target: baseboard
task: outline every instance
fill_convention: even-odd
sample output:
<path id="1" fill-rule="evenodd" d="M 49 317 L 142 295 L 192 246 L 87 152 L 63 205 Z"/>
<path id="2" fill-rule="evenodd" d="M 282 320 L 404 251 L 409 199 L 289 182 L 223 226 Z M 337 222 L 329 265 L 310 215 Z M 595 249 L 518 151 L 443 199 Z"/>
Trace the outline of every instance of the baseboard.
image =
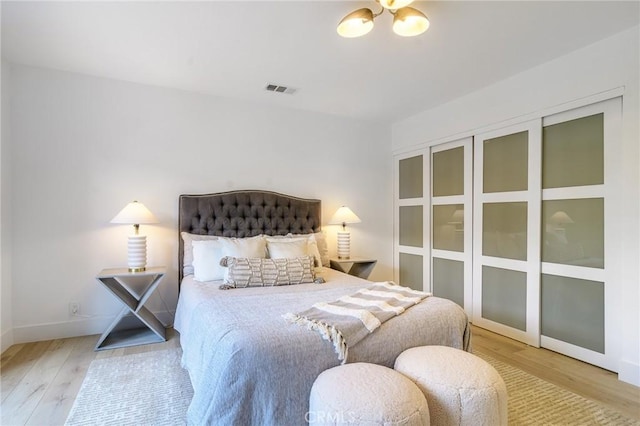
<path id="1" fill-rule="evenodd" d="M 0 337 L 0 353 L 4 353 L 4 351 L 14 344 L 14 338 L 13 329 L 9 329 L 1 334 Z"/>
<path id="2" fill-rule="evenodd" d="M 115 316 L 108 317 L 93 317 L 85 318 L 77 317 L 68 321 L 58 322 L 16 327 L 12 330 L 13 338 L 13 344 L 81 336 L 101 334 L 107 329 L 114 320 Z M 163 324 L 172 325 L 173 315 L 168 312 L 153 312 Z M 4 344 L 4 338 L 2 343 Z"/>
<path id="3" fill-rule="evenodd" d="M 13 329 L 15 343 L 23 343 L 40 341 L 96 334 L 101 334 L 110 324 L 113 320 L 113 317 L 93 317 L 91 318 L 77 318 L 67 321 L 16 327 Z"/>
<path id="4" fill-rule="evenodd" d="M 618 378 L 620 380 L 631 384 L 640 387 L 640 365 L 625 361 L 620 361 L 619 365 Z"/>

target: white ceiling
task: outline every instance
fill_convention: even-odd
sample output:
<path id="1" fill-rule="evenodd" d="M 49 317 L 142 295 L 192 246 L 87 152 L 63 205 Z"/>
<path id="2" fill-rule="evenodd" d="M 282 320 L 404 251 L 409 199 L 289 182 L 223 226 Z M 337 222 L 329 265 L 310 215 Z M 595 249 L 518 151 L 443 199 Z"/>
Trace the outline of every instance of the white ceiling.
<path id="1" fill-rule="evenodd" d="M 441 1 L 417 2 L 413 5 L 428 15 L 432 28 L 416 38 L 401 38 L 391 31 L 392 16 L 387 13 L 377 18 L 372 32 L 358 39 L 343 39 L 336 34 L 335 26 L 346 13 L 360 7 L 379 8 L 371 1 L 331 1 L 87 2 L 2 2 L 2 56 L 12 62 L 76 72 L 134 82 L 176 88 L 243 100 L 334 114 L 347 117 L 392 122 L 473 91 L 638 24 L 640 11 L 638 2 L 552 1 L 529 2 Z M 293 96 L 263 91 L 267 81 L 299 89 Z"/>

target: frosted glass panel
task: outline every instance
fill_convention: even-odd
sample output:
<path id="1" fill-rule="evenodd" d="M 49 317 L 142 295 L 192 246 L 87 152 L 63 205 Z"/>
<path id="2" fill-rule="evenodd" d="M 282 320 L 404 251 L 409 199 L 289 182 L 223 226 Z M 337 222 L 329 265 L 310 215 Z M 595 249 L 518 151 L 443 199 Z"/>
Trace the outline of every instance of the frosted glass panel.
<path id="1" fill-rule="evenodd" d="M 433 257 L 433 293 L 435 296 L 445 298 L 453 301 L 464 308 L 464 262 L 437 258 Z"/>
<path id="2" fill-rule="evenodd" d="M 552 200 L 542 202 L 542 228 L 544 232 L 543 236 L 542 261 L 598 268 L 604 268 L 604 198 L 593 198 L 591 199 Z"/>
<path id="3" fill-rule="evenodd" d="M 400 285 L 409 287 L 418 290 L 423 290 L 423 257 L 419 255 L 400 253 L 399 256 L 399 275 Z"/>
<path id="4" fill-rule="evenodd" d="M 454 205 L 437 205 L 433 206 L 433 248 L 437 249 L 461 252 L 464 252 L 464 205 L 460 204 Z"/>
<path id="5" fill-rule="evenodd" d="M 487 203 L 483 204 L 483 239 L 482 243 L 483 251 L 483 255 L 497 257 L 521 260 L 527 260 L 527 202 L 510 202 L 508 203 Z"/>
<path id="6" fill-rule="evenodd" d="M 604 145 L 604 136 L 603 113 L 545 127 L 543 131 L 543 169 L 542 180 L 543 188 L 554 188 L 600 184 L 604 183 L 603 155 Z"/>
<path id="7" fill-rule="evenodd" d="M 419 198 L 423 196 L 423 158 L 422 155 L 405 159 L 399 161 L 399 199 L 414 198 Z"/>
<path id="8" fill-rule="evenodd" d="M 464 148 L 463 146 L 434 153 L 432 157 L 433 165 L 433 196 L 439 196 L 464 195 Z"/>
<path id="9" fill-rule="evenodd" d="M 526 332 L 526 273 L 522 272 L 484 266 L 482 268 L 482 317 Z"/>
<path id="10" fill-rule="evenodd" d="M 542 335 L 566 342 L 601 353 L 605 352 L 604 337 L 604 283 L 600 282 L 542 274 L 541 287 L 541 321 Z"/>
<path id="11" fill-rule="evenodd" d="M 417 247 L 423 247 L 423 206 L 401 206 L 399 209 L 399 244 L 401 245 Z"/>
<path id="12" fill-rule="evenodd" d="M 483 147 L 484 152 L 483 157 L 483 192 L 487 193 L 511 191 L 527 190 L 528 184 L 528 132 L 526 131 L 486 140 L 485 139 Z"/>

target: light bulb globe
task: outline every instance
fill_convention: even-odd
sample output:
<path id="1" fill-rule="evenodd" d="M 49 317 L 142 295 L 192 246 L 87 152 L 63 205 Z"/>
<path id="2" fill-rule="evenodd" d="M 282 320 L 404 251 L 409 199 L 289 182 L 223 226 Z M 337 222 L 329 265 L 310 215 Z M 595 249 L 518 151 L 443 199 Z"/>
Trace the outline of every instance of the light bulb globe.
<path id="1" fill-rule="evenodd" d="M 419 35 L 428 30 L 430 24 L 428 18 L 423 13 L 416 9 L 410 7 L 406 7 L 396 11 L 394 15 L 393 28 L 395 34 L 405 37 L 410 37 Z"/>
<path id="2" fill-rule="evenodd" d="M 341 20 L 337 28 L 337 33 L 341 36 L 347 38 L 353 38 L 362 36 L 368 33 L 372 30 L 374 25 L 373 20 L 373 12 L 367 8 L 362 8 L 350 13 Z"/>

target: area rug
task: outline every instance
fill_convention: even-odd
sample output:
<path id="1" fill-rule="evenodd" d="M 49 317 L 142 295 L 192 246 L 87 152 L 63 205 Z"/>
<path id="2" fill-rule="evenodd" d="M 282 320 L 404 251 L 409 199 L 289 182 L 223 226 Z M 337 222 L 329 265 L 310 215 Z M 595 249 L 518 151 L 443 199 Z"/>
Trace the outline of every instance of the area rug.
<path id="1" fill-rule="evenodd" d="M 81 425 L 180 425 L 186 423 L 186 412 L 192 397 L 192 390 L 188 374 L 180 366 L 181 349 L 177 348 L 166 350 L 95 360 L 91 364 L 66 423 L 70 426 Z M 509 395 L 509 424 L 518 426 L 535 425 L 640 425 L 640 423 L 621 414 L 481 353 L 476 354 L 494 366 L 505 381 Z"/>
<path id="2" fill-rule="evenodd" d="M 81 425 L 182 425 L 186 424 L 186 412 L 192 397 L 193 393 L 188 373 L 180 367 L 181 350 L 176 348 L 159 351 L 93 360 L 65 424 L 70 426 Z"/>
<path id="3" fill-rule="evenodd" d="M 640 425 L 640 421 L 632 419 L 618 412 L 600 405 L 594 402 L 527 373 L 522 370 L 480 353 L 474 353 L 489 363 L 499 372 L 506 384 L 509 397 L 508 410 L 509 424 L 518 426 L 533 425 L 609 425 L 614 426 Z"/>

